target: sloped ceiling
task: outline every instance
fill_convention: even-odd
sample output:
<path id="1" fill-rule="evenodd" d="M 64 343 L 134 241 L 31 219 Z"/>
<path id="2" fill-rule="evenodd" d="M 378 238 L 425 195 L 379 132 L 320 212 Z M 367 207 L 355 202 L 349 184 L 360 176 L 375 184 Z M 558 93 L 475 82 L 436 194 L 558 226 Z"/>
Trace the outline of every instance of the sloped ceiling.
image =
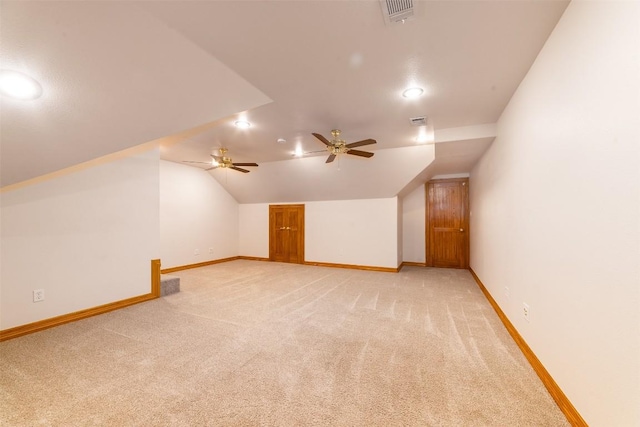
<path id="1" fill-rule="evenodd" d="M 197 126 L 272 101 L 268 97 L 213 56 L 130 2 L 25 2 L 3 1 L 1 5 L 1 68 L 25 72 L 39 81 L 44 88 L 43 97 L 34 101 L 24 101 L 1 97 L 0 183 L 3 187 Z"/>
<path id="2" fill-rule="evenodd" d="M 495 135 L 477 129 L 495 123 L 569 2 L 565 1 L 416 1 L 415 17 L 404 24 L 385 25 L 378 1 L 306 1 L 2 2 L 2 67 L 24 71 L 41 81 L 46 94 L 32 103 L 2 99 L 2 186 L 14 183 L 118 150 L 167 136 L 160 151 L 163 160 L 207 162 L 218 148 L 226 146 L 235 162 L 257 161 L 261 166 L 248 175 L 220 169 L 209 172 L 241 202 L 387 197 L 432 174 L 468 172 Z M 337 164 L 324 164 L 325 154 L 309 154 L 300 159 L 291 157 L 297 147 L 306 153 L 324 148 L 310 133 L 317 132 L 326 135 L 337 127 L 347 142 L 373 137 L 379 143 L 366 147 L 377 153 L 369 160 L 344 155 Z M 402 89 L 415 85 L 425 88 L 425 94 L 415 101 L 401 97 Z M 427 116 L 428 125 L 422 129 L 410 126 L 409 117 Z M 232 124 L 238 117 L 251 121 L 252 128 L 238 131 Z M 433 148 L 418 148 L 416 137 L 423 131 Z M 430 156 L 415 153 L 436 153 L 432 164 Z"/>
<path id="3" fill-rule="evenodd" d="M 248 174 L 241 174 L 229 169 L 217 171 L 213 176 L 241 203 L 293 202 L 315 200 L 367 199 L 395 197 L 416 175 L 421 173 L 435 158 L 433 144 L 400 148 L 377 150 L 375 156 L 370 159 L 340 157 L 330 164 L 325 164 L 325 157 L 312 157 L 283 161 L 265 162 Z M 382 173 L 388 165 L 392 165 L 392 173 Z"/>

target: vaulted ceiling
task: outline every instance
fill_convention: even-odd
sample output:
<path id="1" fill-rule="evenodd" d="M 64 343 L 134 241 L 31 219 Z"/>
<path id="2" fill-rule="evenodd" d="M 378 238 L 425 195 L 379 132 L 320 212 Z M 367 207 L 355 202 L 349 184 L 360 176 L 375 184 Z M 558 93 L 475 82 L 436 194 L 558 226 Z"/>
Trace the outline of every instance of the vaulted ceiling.
<path id="1" fill-rule="evenodd" d="M 44 96 L 31 102 L 2 98 L 1 183 L 6 186 L 152 140 L 160 140 L 162 158 L 173 161 L 209 161 L 218 148 L 227 147 L 234 161 L 261 163 L 249 174 L 217 169 L 210 172 L 240 202 L 382 197 L 400 193 L 412 182 L 437 174 L 468 172 L 495 136 L 495 123 L 565 9 L 567 1 L 414 1 L 414 17 L 401 24 L 386 24 L 379 1 L 289 1 L 1 2 L 1 68 L 22 71 L 41 81 Z M 328 136 L 337 127 L 347 142 L 374 137 L 378 144 L 366 147 L 377 154 L 370 159 L 342 155 L 333 164 L 325 164 L 326 152 L 293 158 L 296 149 L 306 152 L 324 149 L 310 133 L 315 132 Z M 421 86 L 425 91 L 422 97 L 410 101 L 400 95 L 408 86 Z M 410 117 L 427 116 L 427 127 L 410 126 Z M 241 131 L 232 123 L 241 117 L 253 125 Z M 421 131 L 427 141 L 415 141 Z M 376 183 L 383 175 L 388 185 Z"/>

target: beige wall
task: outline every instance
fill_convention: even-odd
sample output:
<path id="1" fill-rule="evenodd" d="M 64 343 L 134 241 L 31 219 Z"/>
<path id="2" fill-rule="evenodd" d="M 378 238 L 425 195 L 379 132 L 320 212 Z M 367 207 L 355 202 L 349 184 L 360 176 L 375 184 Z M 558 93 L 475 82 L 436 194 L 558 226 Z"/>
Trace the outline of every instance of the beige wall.
<path id="1" fill-rule="evenodd" d="M 398 198 L 314 202 L 299 202 L 305 205 L 305 261 L 397 268 L 398 264 Z M 241 204 L 240 209 L 240 255 L 246 256 L 269 257 L 268 238 L 268 224 L 269 204 Z"/>
<path id="2" fill-rule="evenodd" d="M 158 172 L 159 150 L 153 150 L 105 162 L 89 168 L 75 171 L 1 194 L 1 309 L 0 328 L 5 329 L 144 294 L 150 293 L 150 261 L 159 257 L 159 191 Z M 32 303 L 32 291 L 36 289 L 45 289 L 45 301 Z"/>
<path id="3" fill-rule="evenodd" d="M 236 256 L 238 255 L 238 204 L 209 173 L 201 169 L 166 161 L 160 161 L 160 238 L 162 269 Z M 200 254 L 195 254 L 196 249 Z"/>
<path id="4" fill-rule="evenodd" d="M 499 120 L 498 137 L 471 173 L 471 265 L 500 306 L 590 426 L 640 426 L 640 295 L 640 42 L 640 15 L 638 2 L 593 2 L 573 1 Z M 522 318 L 523 303 L 530 305 L 530 322 Z"/>
<path id="5" fill-rule="evenodd" d="M 425 247 L 425 226 L 426 222 L 425 215 L 426 202 L 425 197 L 425 186 L 421 185 L 402 199 L 402 223 L 403 245 L 403 261 L 411 262 L 426 263 Z"/>

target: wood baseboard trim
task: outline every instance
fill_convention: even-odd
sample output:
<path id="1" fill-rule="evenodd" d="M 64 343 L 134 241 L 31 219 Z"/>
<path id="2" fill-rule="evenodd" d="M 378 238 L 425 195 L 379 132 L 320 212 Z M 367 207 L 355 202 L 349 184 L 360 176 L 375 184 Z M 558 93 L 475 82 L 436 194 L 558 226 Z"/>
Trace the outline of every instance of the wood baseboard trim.
<path id="1" fill-rule="evenodd" d="M 4 341 L 40 331 L 64 324 L 112 311 L 158 298 L 152 293 L 142 295 L 110 303 L 91 308 L 78 311 L 31 323 L 0 331 L 0 341 Z"/>
<path id="2" fill-rule="evenodd" d="M 403 261 L 401 264 L 400 268 L 404 267 L 405 266 L 411 266 L 422 267 L 426 267 L 427 265 L 426 263 L 422 262 L 411 262 Z"/>
<path id="3" fill-rule="evenodd" d="M 158 299 L 161 295 L 161 259 L 155 259 L 151 261 L 151 294 Z"/>
<path id="4" fill-rule="evenodd" d="M 481 290 L 520 349 L 553 398 L 572 426 L 577 427 L 588 427 L 588 425 L 537 357 L 504 313 L 476 274 L 470 267 L 469 270 Z"/>
<path id="5" fill-rule="evenodd" d="M 119 309 L 160 297 L 160 259 L 155 259 L 151 261 L 151 291 L 150 293 L 90 308 L 19 326 L 3 330 L 0 330 L 0 342 L 47 329 L 57 326 Z"/>
<path id="6" fill-rule="evenodd" d="M 161 270 L 161 273 L 164 274 L 195 268 L 197 268 L 211 265 L 236 260 L 241 258 L 237 256 L 233 256 L 235 257 L 231 257 L 213 260 L 197 263 L 180 266 L 173 267 Z"/>
<path id="7" fill-rule="evenodd" d="M 260 261 L 264 261 L 269 262 L 272 261 L 268 258 L 261 257 L 243 256 L 238 256 L 237 259 L 243 260 Z"/>
<path id="8" fill-rule="evenodd" d="M 383 272 L 391 272 L 395 273 L 399 272 L 401 267 L 394 268 L 388 267 L 365 266 L 361 265 L 341 264 L 332 263 L 316 262 L 310 261 L 306 261 L 302 264 L 306 265 L 326 267 L 354 269 Z"/>

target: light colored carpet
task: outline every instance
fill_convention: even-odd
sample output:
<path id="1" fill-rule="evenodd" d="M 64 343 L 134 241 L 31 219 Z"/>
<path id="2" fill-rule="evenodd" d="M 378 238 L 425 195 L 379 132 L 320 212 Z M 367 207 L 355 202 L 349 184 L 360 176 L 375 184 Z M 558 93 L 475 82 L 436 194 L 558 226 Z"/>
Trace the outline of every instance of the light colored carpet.
<path id="1" fill-rule="evenodd" d="M 2 426 L 258 426 L 564 426 L 568 424 L 474 282 L 468 271 L 406 267 L 398 274 L 240 260 L 173 274 L 181 278 L 181 293 L 9 341 L 0 344 L 0 421 Z"/>

